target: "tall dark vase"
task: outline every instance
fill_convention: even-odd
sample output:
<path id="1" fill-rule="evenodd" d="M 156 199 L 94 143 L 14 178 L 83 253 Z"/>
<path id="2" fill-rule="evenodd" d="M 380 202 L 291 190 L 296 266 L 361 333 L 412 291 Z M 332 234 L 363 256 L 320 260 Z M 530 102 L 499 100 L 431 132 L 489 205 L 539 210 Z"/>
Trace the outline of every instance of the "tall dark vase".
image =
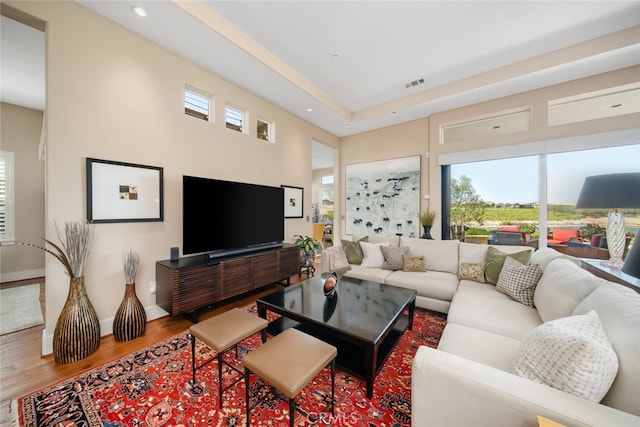
<path id="1" fill-rule="evenodd" d="M 427 226 L 423 225 L 423 227 L 424 231 L 422 237 L 421 235 L 421 239 L 426 239 L 433 240 L 433 238 L 430 233 L 432 226 Z"/>
<path id="2" fill-rule="evenodd" d="M 143 335 L 146 328 L 147 319 L 145 309 L 137 297 L 135 289 L 135 283 L 126 284 L 125 294 L 121 303 L 116 313 L 113 324 L 113 333 L 116 341 L 128 341 L 134 339 Z"/>
<path id="3" fill-rule="evenodd" d="M 87 296 L 84 277 L 72 277 L 70 281 L 68 297 L 58 319 L 54 330 L 53 347 L 55 362 L 62 364 L 71 363 L 83 359 L 97 350 L 100 342 L 100 327 L 98 318 L 95 309 Z"/>

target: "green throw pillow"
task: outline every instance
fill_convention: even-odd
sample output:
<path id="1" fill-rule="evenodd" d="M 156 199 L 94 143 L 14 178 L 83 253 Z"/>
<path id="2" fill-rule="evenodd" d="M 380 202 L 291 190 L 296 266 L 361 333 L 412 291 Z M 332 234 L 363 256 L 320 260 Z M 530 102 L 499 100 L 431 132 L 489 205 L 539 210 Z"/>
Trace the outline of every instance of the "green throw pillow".
<path id="1" fill-rule="evenodd" d="M 487 251 L 485 267 L 485 275 L 486 283 L 492 284 L 496 285 L 506 257 L 509 256 L 518 261 L 524 265 L 528 265 L 531 255 L 531 251 L 527 250 L 515 253 L 508 254 L 501 251 L 492 246 L 489 246 Z"/>
<path id="2" fill-rule="evenodd" d="M 351 264 L 361 264 L 364 256 L 362 249 L 359 242 L 363 241 L 368 242 L 368 236 L 364 236 L 356 241 L 341 240 L 341 245 L 343 248 L 350 265 Z"/>

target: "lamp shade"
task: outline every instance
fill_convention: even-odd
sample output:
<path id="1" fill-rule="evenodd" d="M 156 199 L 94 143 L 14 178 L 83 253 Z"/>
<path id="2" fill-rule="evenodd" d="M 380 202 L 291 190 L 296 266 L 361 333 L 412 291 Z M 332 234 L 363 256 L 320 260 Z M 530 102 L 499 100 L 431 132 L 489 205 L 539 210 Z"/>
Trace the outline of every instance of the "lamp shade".
<path id="1" fill-rule="evenodd" d="M 640 208 L 640 172 L 638 173 L 621 173 L 592 176 L 586 178 L 583 186 L 575 206 L 578 209 L 590 208 L 601 209 L 609 209 Z"/>

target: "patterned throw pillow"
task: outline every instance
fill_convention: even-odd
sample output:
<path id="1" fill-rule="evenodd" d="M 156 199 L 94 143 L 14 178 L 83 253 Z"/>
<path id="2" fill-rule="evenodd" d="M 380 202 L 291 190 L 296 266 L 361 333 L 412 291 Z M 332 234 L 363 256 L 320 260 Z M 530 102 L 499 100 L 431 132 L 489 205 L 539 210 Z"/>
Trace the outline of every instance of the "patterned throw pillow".
<path id="1" fill-rule="evenodd" d="M 424 256 L 403 256 L 404 260 L 403 271 L 414 272 L 423 272 L 427 270 Z"/>
<path id="2" fill-rule="evenodd" d="M 510 296 L 516 300 L 530 307 L 534 307 L 534 292 L 543 272 L 539 264 L 524 265 L 510 256 L 507 256 L 504 263 L 496 285 L 497 290 Z"/>
<path id="3" fill-rule="evenodd" d="M 341 240 L 341 244 L 345 252 L 347 258 L 350 264 L 361 264 L 364 256 L 359 242 L 368 241 L 368 236 L 365 236 L 355 241 Z"/>
<path id="4" fill-rule="evenodd" d="M 618 372 L 619 364 L 617 356 L 605 333 L 596 311 L 592 310 L 586 314 L 566 317 L 547 322 L 532 330 L 523 340 L 516 355 L 514 371 L 517 375 L 584 398 L 599 402 L 609 390 Z"/>
<path id="5" fill-rule="evenodd" d="M 383 269 L 390 270 L 402 270 L 404 265 L 404 256 L 408 254 L 410 248 L 406 247 L 393 247 L 381 246 L 380 248 L 385 260 L 382 266 Z"/>
<path id="6" fill-rule="evenodd" d="M 485 283 L 485 263 L 473 263 L 459 262 L 459 269 L 458 278 L 461 280 L 469 280 L 481 283 Z"/>
<path id="7" fill-rule="evenodd" d="M 344 249 L 340 246 L 334 246 L 326 249 L 326 253 L 328 254 L 329 258 L 329 266 L 330 270 L 342 273 L 347 271 L 351 269 L 351 267 L 346 256 Z"/>
<path id="8" fill-rule="evenodd" d="M 360 243 L 364 256 L 360 267 L 381 268 L 384 262 L 384 257 L 380 248 L 382 246 L 389 246 L 389 243 L 370 243 L 362 241 Z"/>
<path id="9" fill-rule="evenodd" d="M 496 284 L 505 259 L 508 255 L 513 258 L 526 265 L 529 261 L 531 256 L 531 251 L 527 250 L 515 253 L 508 254 L 501 251 L 490 245 L 487 250 L 485 269 L 485 277 L 486 283 Z"/>

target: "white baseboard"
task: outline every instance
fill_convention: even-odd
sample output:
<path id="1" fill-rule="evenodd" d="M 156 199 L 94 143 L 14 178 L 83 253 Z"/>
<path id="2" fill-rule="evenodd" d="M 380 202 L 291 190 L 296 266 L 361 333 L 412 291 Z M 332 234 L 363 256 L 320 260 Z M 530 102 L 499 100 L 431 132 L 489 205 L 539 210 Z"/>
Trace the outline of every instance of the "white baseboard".
<path id="1" fill-rule="evenodd" d="M 15 281 L 31 279 L 43 277 L 45 276 L 45 269 L 43 268 L 41 269 L 27 270 L 14 272 L 0 273 L 0 283 L 12 282 Z"/>
<path id="2" fill-rule="evenodd" d="M 54 353 L 53 352 L 53 333 L 49 333 L 44 328 L 42 338 L 42 356 Z M 170 314 L 160 307 L 155 305 L 149 307 L 145 307 L 145 311 L 147 316 L 147 322 L 162 317 L 169 315 Z M 111 318 L 100 321 L 100 329 L 102 338 L 113 333 L 113 318 Z"/>

